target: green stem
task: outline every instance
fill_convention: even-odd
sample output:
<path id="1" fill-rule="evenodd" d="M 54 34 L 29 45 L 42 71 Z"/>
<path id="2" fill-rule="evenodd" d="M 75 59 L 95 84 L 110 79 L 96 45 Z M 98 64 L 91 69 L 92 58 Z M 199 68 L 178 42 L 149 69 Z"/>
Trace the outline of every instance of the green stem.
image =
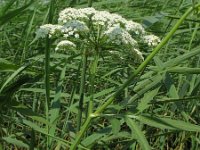
<path id="1" fill-rule="evenodd" d="M 93 112 L 93 106 L 94 92 L 94 88 L 95 78 L 97 70 L 98 61 L 99 57 L 98 52 L 95 54 L 94 60 L 91 67 L 90 74 L 90 85 L 89 92 L 90 98 L 88 110 L 88 115 L 90 116 Z"/>
<path id="2" fill-rule="evenodd" d="M 49 63 L 50 65 L 50 40 L 47 36 L 46 42 L 45 55 L 45 90 L 46 94 L 45 99 L 45 106 L 46 120 L 49 120 L 49 112 L 50 96 L 50 80 L 49 76 L 50 72 L 49 65 L 50 67 Z M 49 136 L 47 136 L 47 148 L 49 145 Z M 47 124 L 47 133 L 49 133 L 49 127 Z"/>
<path id="3" fill-rule="evenodd" d="M 85 132 L 88 128 L 92 120 L 92 118 L 93 117 L 89 116 L 88 117 L 81 128 L 80 132 L 78 132 L 78 134 L 76 138 L 74 143 L 71 145 L 70 150 L 76 150 L 77 147 L 81 140 L 81 139 Z"/>
<path id="4" fill-rule="evenodd" d="M 81 78 L 80 93 L 79 91 L 80 95 L 79 102 L 79 106 L 77 120 L 77 132 L 80 130 L 82 118 L 83 109 L 84 93 L 85 83 L 86 69 L 87 61 L 87 57 L 86 55 L 87 51 L 85 48 L 82 55 L 82 67 Z"/>
<path id="5" fill-rule="evenodd" d="M 93 0 L 88 0 L 88 7 L 92 7 Z"/>
<path id="6" fill-rule="evenodd" d="M 49 78 L 50 74 L 50 49 L 51 41 L 48 36 L 46 39 L 45 57 L 45 94 L 46 92 L 45 103 L 46 118 L 49 122 L 49 114 L 50 98 L 50 76 Z M 52 0 L 50 6 L 49 10 L 49 14 L 48 23 L 52 23 L 53 19 L 53 15 L 54 11 L 53 7 L 55 2 L 55 0 Z M 47 137 L 47 149 L 51 148 L 50 147 L 50 142 L 49 144 L 50 139 L 48 135 Z M 48 125 L 47 125 L 47 132 L 49 135 L 49 131 L 50 129 Z"/>
<path id="7" fill-rule="evenodd" d="M 83 126 L 78 134 L 77 133 L 76 139 L 73 143 L 73 144 L 70 148 L 70 150 L 75 150 L 78 145 L 80 142 L 82 137 L 86 131 L 89 126 L 93 116 L 94 117 L 100 115 L 98 114 L 104 111 L 113 101 L 117 95 L 121 93 L 132 81 L 140 72 L 144 70 L 147 65 L 159 51 L 168 41 L 173 35 L 178 28 L 186 18 L 192 11 L 200 6 L 200 4 L 198 4 L 194 6 L 196 7 L 192 7 L 188 9 L 178 21 L 172 29 L 167 35 L 161 42 L 152 52 L 145 60 L 137 69 L 123 85 L 114 93 L 112 97 L 111 97 L 101 106 L 92 114 L 88 117 Z"/>

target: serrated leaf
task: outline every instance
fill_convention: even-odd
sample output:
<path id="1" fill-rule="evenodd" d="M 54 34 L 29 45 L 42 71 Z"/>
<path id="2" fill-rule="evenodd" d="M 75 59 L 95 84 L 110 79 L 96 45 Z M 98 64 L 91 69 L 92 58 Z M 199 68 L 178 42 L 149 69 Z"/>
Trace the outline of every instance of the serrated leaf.
<path id="1" fill-rule="evenodd" d="M 22 148 L 23 146 L 23 148 L 27 148 L 28 150 L 29 146 L 29 145 L 23 142 L 22 141 L 15 138 L 9 137 L 2 137 L 2 139 L 8 143 L 15 145 Z"/>
<path id="2" fill-rule="evenodd" d="M 168 61 L 164 63 L 164 65 L 167 69 L 167 67 L 172 67 L 180 64 L 186 60 L 199 54 L 200 52 L 200 47 L 198 47 L 200 46 L 196 47 L 188 52 L 175 58 L 171 59 Z"/>
<path id="3" fill-rule="evenodd" d="M 153 16 L 149 16 L 143 17 L 143 25 L 146 27 L 150 27 L 151 26 L 162 19 L 164 16 L 163 14 L 159 13 L 157 13 L 157 14 Z"/>
<path id="4" fill-rule="evenodd" d="M 139 110 L 139 112 L 142 112 L 150 106 L 150 103 L 157 94 L 160 88 L 160 87 L 157 88 L 145 94 L 144 95 L 143 99 L 142 97 L 138 105 L 137 110 Z"/>
<path id="5" fill-rule="evenodd" d="M 136 119 L 147 125 L 162 129 L 177 130 L 192 131 L 196 132 L 200 132 L 200 126 L 192 124 L 188 122 L 185 122 L 180 120 L 176 120 L 168 118 L 163 118 L 149 115 L 145 114 L 146 115 L 141 115 L 136 117 Z"/>
<path id="6" fill-rule="evenodd" d="M 126 118 L 125 120 L 127 124 L 130 128 L 132 132 L 132 137 L 135 138 L 136 138 L 136 139 L 140 145 L 142 149 L 143 150 L 151 150 L 151 148 L 145 136 L 139 127 L 136 123 L 135 121 L 134 121 L 130 118 Z"/>

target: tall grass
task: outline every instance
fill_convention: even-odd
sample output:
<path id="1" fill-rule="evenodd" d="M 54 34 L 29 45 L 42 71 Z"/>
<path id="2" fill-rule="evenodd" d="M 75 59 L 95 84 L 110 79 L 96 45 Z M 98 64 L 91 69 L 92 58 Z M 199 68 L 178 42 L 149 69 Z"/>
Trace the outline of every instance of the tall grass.
<path id="1" fill-rule="evenodd" d="M 156 0 L 150 1 L 142 0 L 127 1 L 121 0 L 97 1 L 87 0 L 71 1 L 51 0 L 44 4 L 40 1 L 16 0 L 0 1 L 0 46 L 0 120 L 0 149 L 79 149 L 176 149 L 191 149 L 196 150 L 200 149 L 199 102 L 199 88 L 200 84 L 199 73 L 199 55 L 200 51 L 199 42 L 199 5 L 194 1 L 187 0 L 173 1 L 164 1 Z M 134 65 L 128 54 L 124 51 L 122 60 L 117 54 L 114 58 L 107 54 L 101 57 L 98 47 L 92 55 L 86 49 L 75 53 L 70 51 L 62 52 L 55 52 L 54 39 L 35 40 L 35 31 L 44 23 L 55 23 L 59 12 L 67 6 L 80 7 L 93 7 L 119 13 L 125 17 L 142 23 L 148 31 L 162 37 L 161 43 L 153 50 L 147 49 L 145 46 L 141 47 L 145 60 L 140 64 Z"/>

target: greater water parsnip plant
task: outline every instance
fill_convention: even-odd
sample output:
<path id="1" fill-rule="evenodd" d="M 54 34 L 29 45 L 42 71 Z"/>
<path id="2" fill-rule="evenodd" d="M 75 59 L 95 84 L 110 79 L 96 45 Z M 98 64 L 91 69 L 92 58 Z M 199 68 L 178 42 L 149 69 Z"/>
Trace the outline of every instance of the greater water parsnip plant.
<path id="1" fill-rule="evenodd" d="M 89 56 L 93 56 L 94 60 L 91 70 L 96 70 L 91 72 L 90 89 L 91 98 L 89 103 L 88 112 L 88 118 L 93 112 L 93 107 L 94 83 L 97 67 L 98 69 L 98 61 L 99 55 L 104 55 L 106 50 L 111 53 L 106 53 L 112 55 L 114 52 L 119 51 L 119 48 L 115 49 L 115 47 L 119 47 L 126 50 L 131 55 L 135 62 L 142 62 L 144 58 L 143 59 L 142 53 L 139 49 L 139 43 L 144 43 L 150 47 L 155 46 L 161 41 L 157 36 L 150 34 L 146 33 L 143 27 L 138 23 L 128 20 L 117 14 L 106 12 L 108 11 L 99 11 L 95 9 L 91 7 L 89 8 L 82 8 L 78 9 L 74 8 L 67 8 L 63 10 L 59 13 L 58 24 L 54 25 L 50 24 L 41 25 L 37 32 L 37 38 L 43 38 L 47 36 L 50 38 L 57 40 L 55 42 L 56 46 L 55 51 L 59 51 L 63 50 L 67 52 L 69 51 L 73 51 L 76 53 L 82 53 L 82 68 L 80 88 L 79 110 L 77 124 L 77 131 L 81 130 L 80 129 L 82 117 L 84 100 L 85 85 L 87 58 Z"/>

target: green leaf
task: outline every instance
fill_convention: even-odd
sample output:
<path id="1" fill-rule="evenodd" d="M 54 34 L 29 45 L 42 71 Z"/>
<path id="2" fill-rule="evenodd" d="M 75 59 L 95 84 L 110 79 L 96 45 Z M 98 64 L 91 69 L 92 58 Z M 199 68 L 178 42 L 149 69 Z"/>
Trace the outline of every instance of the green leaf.
<path id="1" fill-rule="evenodd" d="M 28 150 L 29 146 L 29 145 L 23 142 L 22 141 L 15 138 L 9 137 L 2 137 L 2 139 L 8 143 L 9 143 L 22 148 L 23 146 L 23 148 L 27 148 Z"/>
<path id="2" fill-rule="evenodd" d="M 144 96 L 140 101 L 138 105 L 137 110 L 139 110 L 139 112 L 142 112 L 150 106 L 150 103 L 156 95 L 157 95 L 160 88 L 161 87 L 157 87 L 157 88 L 151 91 L 146 93 L 145 95 L 144 93 Z"/>
<path id="3" fill-rule="evenodd" d="M 5 72 L 18 70 L 16 69 L 20 68 L 16 65 L 2 58 L 0 58 L 0 72 Z"/>
<path id="4" fill-rule="evenodd" d="M 25 5 L 20 8 L 14 10 L 10 12 L 9 12 L 6 14 L 2 16 L 0 16 L 0 26 L 1 26 L 13 18 L 19 15 L 33 3 L 35 1 L 31 1 L 26 5 Z"/>
<path id="5" fill-rule="evenodd" d="M 3 147 L 1 143 L 0 144 L 0 150 L 3 150 Z"/>
<path id="6" fill-rule="evenodd" d="M 48 136 L 61 143 L 67 147 L 69 147 L 69 143 L 70 144 L 72 143 L 68 141 L 58 137 L 52 135 L 47 133 L 47 132 L 46 128 L 42 128 L 37 125 L 37 124 L 27 120 L 23 119 L 19 120 L 22 121 L 20 122 L 28 126 L 38 132 Z M 80 145 L 78 146 L 84 149 L 87 149 L 85 148 L 84 147 Z"/>
<path id="7" fill-rule="evenodd" d="M 104 134 L 100 133 L 93 133 L 93 134 L 89 136 L 85 139 L 83 141 L 81 144 L 85 145 L 87 147 L 91 146 L 92 144 L 97 142 L 100 138 L 104 136 Z"/>
<path id="8" fill-rule="evenodd" d="M 11 84 L 7 85 L 0 94 L 0 107 L 7 104 L 7 105 L 10 106 L 11 104 L 9 105 L 8 105 L 10 102 L 12 101 L 10 101 L 13 95 L 20 87 L 21 86 L 31 80 L 32 80 L 32 78 L 26 75 L 25 75 L 23 76 L 22 76 L 15 81 Z"/>
<path id="9" fill-rule="evenodd" d="M 130 118 L 125 118 L 125 120 L 127 124 L 130 128 L 132 132 L 132 137 L 135 138 L 136 138 L 136 139 L 140 145 L 142 149 L 143 150 L 151 150 L 151 147 L 148 142 L 145 136 L 135 121 L 134 121 Z"/>
<path id="10" fill-rule="evenodd" d="M 103 90 L 99 92 L 94 94 L 94 98 L 98 98 L 102 96 L 104 96 L 113 92 L 115 89 L 114 87 L 110 87 L 112 88 L 108 88 Z"/>
<path id="11" fill-rule="evenodd" d="M 56 125 L 52 124 L 45 119 L 45 118 L 34 112 L 29 108 L 24 105 L 20 104 L 16 102 L 16 105 L 13 104 L 11 108 L 16 111 L 23 115 L 24 115 L 30 118 L 43 124 L 45 124 L 50 126 L 54 126 Z"/>
<path id="12" fill-rule="evenodd" d="M 16 76 L 23 72 L 28 66 L 29 65 L 25 65 L 21 67 L 11 74 L 3 84 L 0 89 L 0 94 L 6 86 L 13 80 L 14 80 Z"/>
<path id="13" fill-rule="evenodd" d="M 147 16 L 143 17 L 143 25 L 146 27 L 150 27 L 151 26 L 162 19 L 164 16 L 163 14 L 159 13 L 158 13 L 154 16 Z"/>
<path id="14" fill-rule="evenodd" d="M 165 76 L 164 82 L 166 87 L 168 91 L 168 96 L 171 98 L 179 98 L 179 95 L 177 90 L 174 84 L 174 82 L 172 78 L 169 73 L 166 73 Z"/>
<path id="15" fill-rule="evenodd" d="M 98 142 L 98 140 L 100 140 L 108 135 L 111 131 L 111 130 L 110 126 L 108 126 L 106 127 L 101 129 L 96 132 L 94 132 L 89 136 L 84 139 L 81 143 L 82 144 L 86 147 L 88 147 L 88 148 L 93 146 L 94 144 Z"/>
<path id="16" fill-rule="evenodd" d="M 144 94 L 150 90 L 157 87 L 160 87 L 160 84 L 163 78 L 160 74 L 157 75 L 150 79 L 150 82 L 144 82 L 149 84 L 144 85 L 146 84 L 144 84 L 142 88 L 139 84 L 139 86 L 143 89 L 139 89 L 137 86 L 137 91 L 134 91 L 138 94 L 136 94 L 132 97 L 129 99 L 128 103 L 130 104 L 140 97 L 140 96 Z"/>
<path id="17" fill-rule="evenodd" d="M 110 136 L 106 136 L 101 139 L 102 140 L 105 142 L 106 142 L 118 139 L 123 138 L 121 139 L 127 138 L 125 139 L 130 139 L 131 138 L 131 134 L 128 132 L 123 131 L 121 132 L 117 132 L 119 133 Z"/>
<path id="18" fill-rule="evenodd" d="M 110 121 L 112 126 L 112 130 L 113 134 L 116 134 L 114 135 L 118 134 L 121 128 L 120 126 L 121 126 L 120 120 L 116 119 L 117 118 L 112 118 Z"/>
<path id="19" fill-rule="evenodd" d="M 162 118 L 158 117 L 145 114 L 146 115 L 141 115 L 136 117 L 136 119 L 147 125 L 162 129 L 177 130 L 192 131 L 196 132 L 200 132 L 200 126 L 192 124 L 188 122 L 185 122 L 180 120 L 176 120 L 168 118 Z"/>
<path id="20" fill-rule="evenodd" d="M 7 2 L 3 8 L 0 8 L 1 10 L 1 16 L 3 16 L 6 12 L 14 3 L 15 2 L 17 1 L 15 0 L 9 0 L 11 1 Z"/>
<path id="21" fill-rule="evenodd" d="M 20 121 L 24 124 L 30 127 L 38 132 L 45 134 L 47 134 L 47 132 L 46 128 L 42 128 L 40 127 L 35 123 L 25 119 L 21 119 Z"/>
<path id="22" fill-rule="evenodd" d="M 200 74 L 200 68 L 196 68 L 182 67 L 175 67 L 171 68 L 169 68 L 168 67 L 167 72 L 173 73 L 186 74 Z"/>
<path id="23" fill-rule="evenodd" d="M 164 63 L 164 65 L 167 69 L 167 67 L 172 67 L 178 65 L 182 63 L 186 60 L 199 54 L 200 54 L 200 47 L 199 46 L 195 48 L 188 52 L 173 59 L 171 59 L 168 61 Z"/>
<path id="24" fill-rule="evenodd" d="M 65 66 L 62 71 L 60 75 L 60 77 L 57 88 L 56 89 L 55 95 L 53 100 L 51 106 L 49 113 L 50 115 L 49 119 L 51 123 L 52 125 L 53 123 L 56 127 L 59 117 L 61 116 L 59 115 L 61 104 L 60 102 L 62 89 L 64 78 L 65 80 L 66 65 Z M 49 132 L 51 135 L 55 135 L 56 129 L 55 127 L 51 127 Z M 51 142 L 52 142 L 51 138 L 50 141 Z"/>

